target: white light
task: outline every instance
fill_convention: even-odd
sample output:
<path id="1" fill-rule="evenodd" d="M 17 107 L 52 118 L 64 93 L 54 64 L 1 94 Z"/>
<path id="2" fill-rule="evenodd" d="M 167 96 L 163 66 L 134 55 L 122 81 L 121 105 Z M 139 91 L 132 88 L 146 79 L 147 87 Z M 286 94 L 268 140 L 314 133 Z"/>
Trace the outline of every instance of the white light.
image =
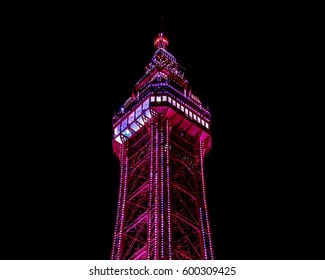
<path id="1" fill-rule="evenodd" d="M 151 102 L 155 102 L 155 96 L 152 96 L 151 98 Z"/>
<path id="2" fill-rule="evenodd" d="M 116 128 L 115 126 L 114 132 L 114 136 L 118 135 L 120 131 L 120 127 L 119 124 Z"/>
<path id="3" fill-rule="evenodd" d="M 122 142 L 120 136 L 118 136 L 114 139 L 119 143 L 122 144 Z"/>
<path id="4" fill-rule="evenodd" d="M 156 98 L 157 102 L 161 102 L 161 96 L 157 96 Z"/>

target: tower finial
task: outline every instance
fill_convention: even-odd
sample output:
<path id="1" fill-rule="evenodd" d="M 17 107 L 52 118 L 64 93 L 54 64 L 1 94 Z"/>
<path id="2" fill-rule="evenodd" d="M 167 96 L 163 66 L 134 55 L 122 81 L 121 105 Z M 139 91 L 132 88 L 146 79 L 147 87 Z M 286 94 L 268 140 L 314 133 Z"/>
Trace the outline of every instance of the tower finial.
<path id="1" fill-rule="evenodd" d="M 164 37 L 163 33 L 159 33 L 157 37 L 155 38 L 154 43 L 154 44 L 157 49 L 161 48 L 166 49 L 167 45 L 168 47 L 169 42 L 166 37 Z"/>
<path id="2" fill-rule="evenodd" d="M 163 30 L 163 24 L 164 18 L 161 14 L 160 21 L 160 31 L 162 34 Z"/>

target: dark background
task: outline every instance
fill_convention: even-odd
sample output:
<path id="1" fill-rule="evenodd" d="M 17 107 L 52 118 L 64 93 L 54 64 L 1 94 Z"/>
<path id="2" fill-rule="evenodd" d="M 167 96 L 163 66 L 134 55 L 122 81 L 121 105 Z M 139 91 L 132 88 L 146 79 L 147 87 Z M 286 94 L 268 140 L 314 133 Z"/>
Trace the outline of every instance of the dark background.
<path id="1" fill-rule="evenodd" d="M 324 259 L 323 231 L 321 227 L 324 212 L 319 191 L 322 185 L 314 176 L 321 168 L 314 163 L 318 152 L 314 148 L 314 129 L 311 124 L 316 115 L 311 117 L 308 99 L 308 83 L 299 73 L 304 59 L 301 55 L 299 34 L 305 29 L 302 21 L 291 15 L 295 12 L 270 7 L 224 6 L 217 3 L 217 8 L 205 7 L 201 10 L 194 7 L 177 11 L 164 5 L 148 12 L 141 8 L 90 7 L 86 6 L 44 8 L 41 12 L 25 14 L 23 22 L 15 27 L 11 71 L 15 74 L 8 90 L 8 101 L 4 105 L 8 111 L 4 119 L 5 136 L 3 178 L 1 201 L 3 206 L 1 231 L 3 235 L 0 255 L 2 259 L 109 259 L 117 204 L 119 164 L 111 149 L 112 134 L 111 119 L 130 95 L 134 85 L 144 74 L 144 68 L 154 54 L 153 40 L 162 29 L 170 42 L 168 49 L 185 69 L 185 74 L 194 92 L 211 111 L 213 145 L 205 165 L 208 202 L 216 259 Z"/>

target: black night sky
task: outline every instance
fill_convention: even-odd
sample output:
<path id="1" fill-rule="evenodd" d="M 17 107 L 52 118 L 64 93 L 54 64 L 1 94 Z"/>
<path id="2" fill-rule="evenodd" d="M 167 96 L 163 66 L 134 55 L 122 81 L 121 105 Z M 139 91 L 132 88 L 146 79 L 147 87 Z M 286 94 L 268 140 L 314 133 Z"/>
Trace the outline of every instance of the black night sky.
<path id="1" fill-rule="evenodd" d="M 54 15 L 46 11 L 36 19 L 31 17 L 27 26 L 20 26 L 19 42 L 24 46 L 19 63 L 21 78 L 15 81 L 9 104 L 11 111 L 6 122 L 10 130 L 4 174 L 8 176 L 3 183 L 2 240 L 1 259 L 108 259 L 110 254 L 118 191 L 119 164 L 111 149 L 112 134 L 111 119 L 130 95 L 133 85 L 144 75 L 144 68 L 154 53 L 153 39 L 162 30 L 170 42 L 168 49 L 185 69 L 185 75 L 194 92 L 211 111 L 213 144 L 205 165 L 208 202 L 216 259 L 323 259 L 324 255 L 320 217 L 322 209 L 316 189 L 317 183 L 310 168 L 309 157 L 313 152 L 306 147 L 310 130 L 298 92 L 304 89 L 295 76 L 296 52 L 291 41 L 295 36 L 295 24 L 285 21 L 285 16 L 279 12 L 272 15 L 263 7 L 258 14 L 245 7 L 244 15 L 240 7 L 226 7 L 219 5 L 218 9 L 205 9 L 203 13 L 195 10 L 170 13 L 158 8 L 153 12 L 128 12 L 98 7 L 75 7 L 66 13 L 64 8 Z"/>

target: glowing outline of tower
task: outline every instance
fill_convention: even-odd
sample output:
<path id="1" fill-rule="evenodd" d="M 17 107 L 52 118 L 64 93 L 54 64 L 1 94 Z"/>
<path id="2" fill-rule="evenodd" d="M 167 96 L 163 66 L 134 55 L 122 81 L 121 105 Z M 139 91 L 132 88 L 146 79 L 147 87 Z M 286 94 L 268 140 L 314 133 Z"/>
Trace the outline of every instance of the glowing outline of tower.
<path id="1" fill-rule="evenodd" d="M 201 101 L 192 92 L 184 75 L 184 69 L 166 49 L 169 43 L 166 37 L 161 32 L 154 41 L 156 50 L 149 64 L 145 67 L 146 73 L 136 84 L 131 97 L 127 99 L 119 113 L 113 117 L 113 150 L 119 159 L 120 165 L 120 178 L 116 218 L 111 255 L 111 259 L 214 259 L 214 255 L 207 203 L 207 198 L 204 174 L 204 157 L 211 148 L 210 119 L 210 112 L 202 106 Z"/>

